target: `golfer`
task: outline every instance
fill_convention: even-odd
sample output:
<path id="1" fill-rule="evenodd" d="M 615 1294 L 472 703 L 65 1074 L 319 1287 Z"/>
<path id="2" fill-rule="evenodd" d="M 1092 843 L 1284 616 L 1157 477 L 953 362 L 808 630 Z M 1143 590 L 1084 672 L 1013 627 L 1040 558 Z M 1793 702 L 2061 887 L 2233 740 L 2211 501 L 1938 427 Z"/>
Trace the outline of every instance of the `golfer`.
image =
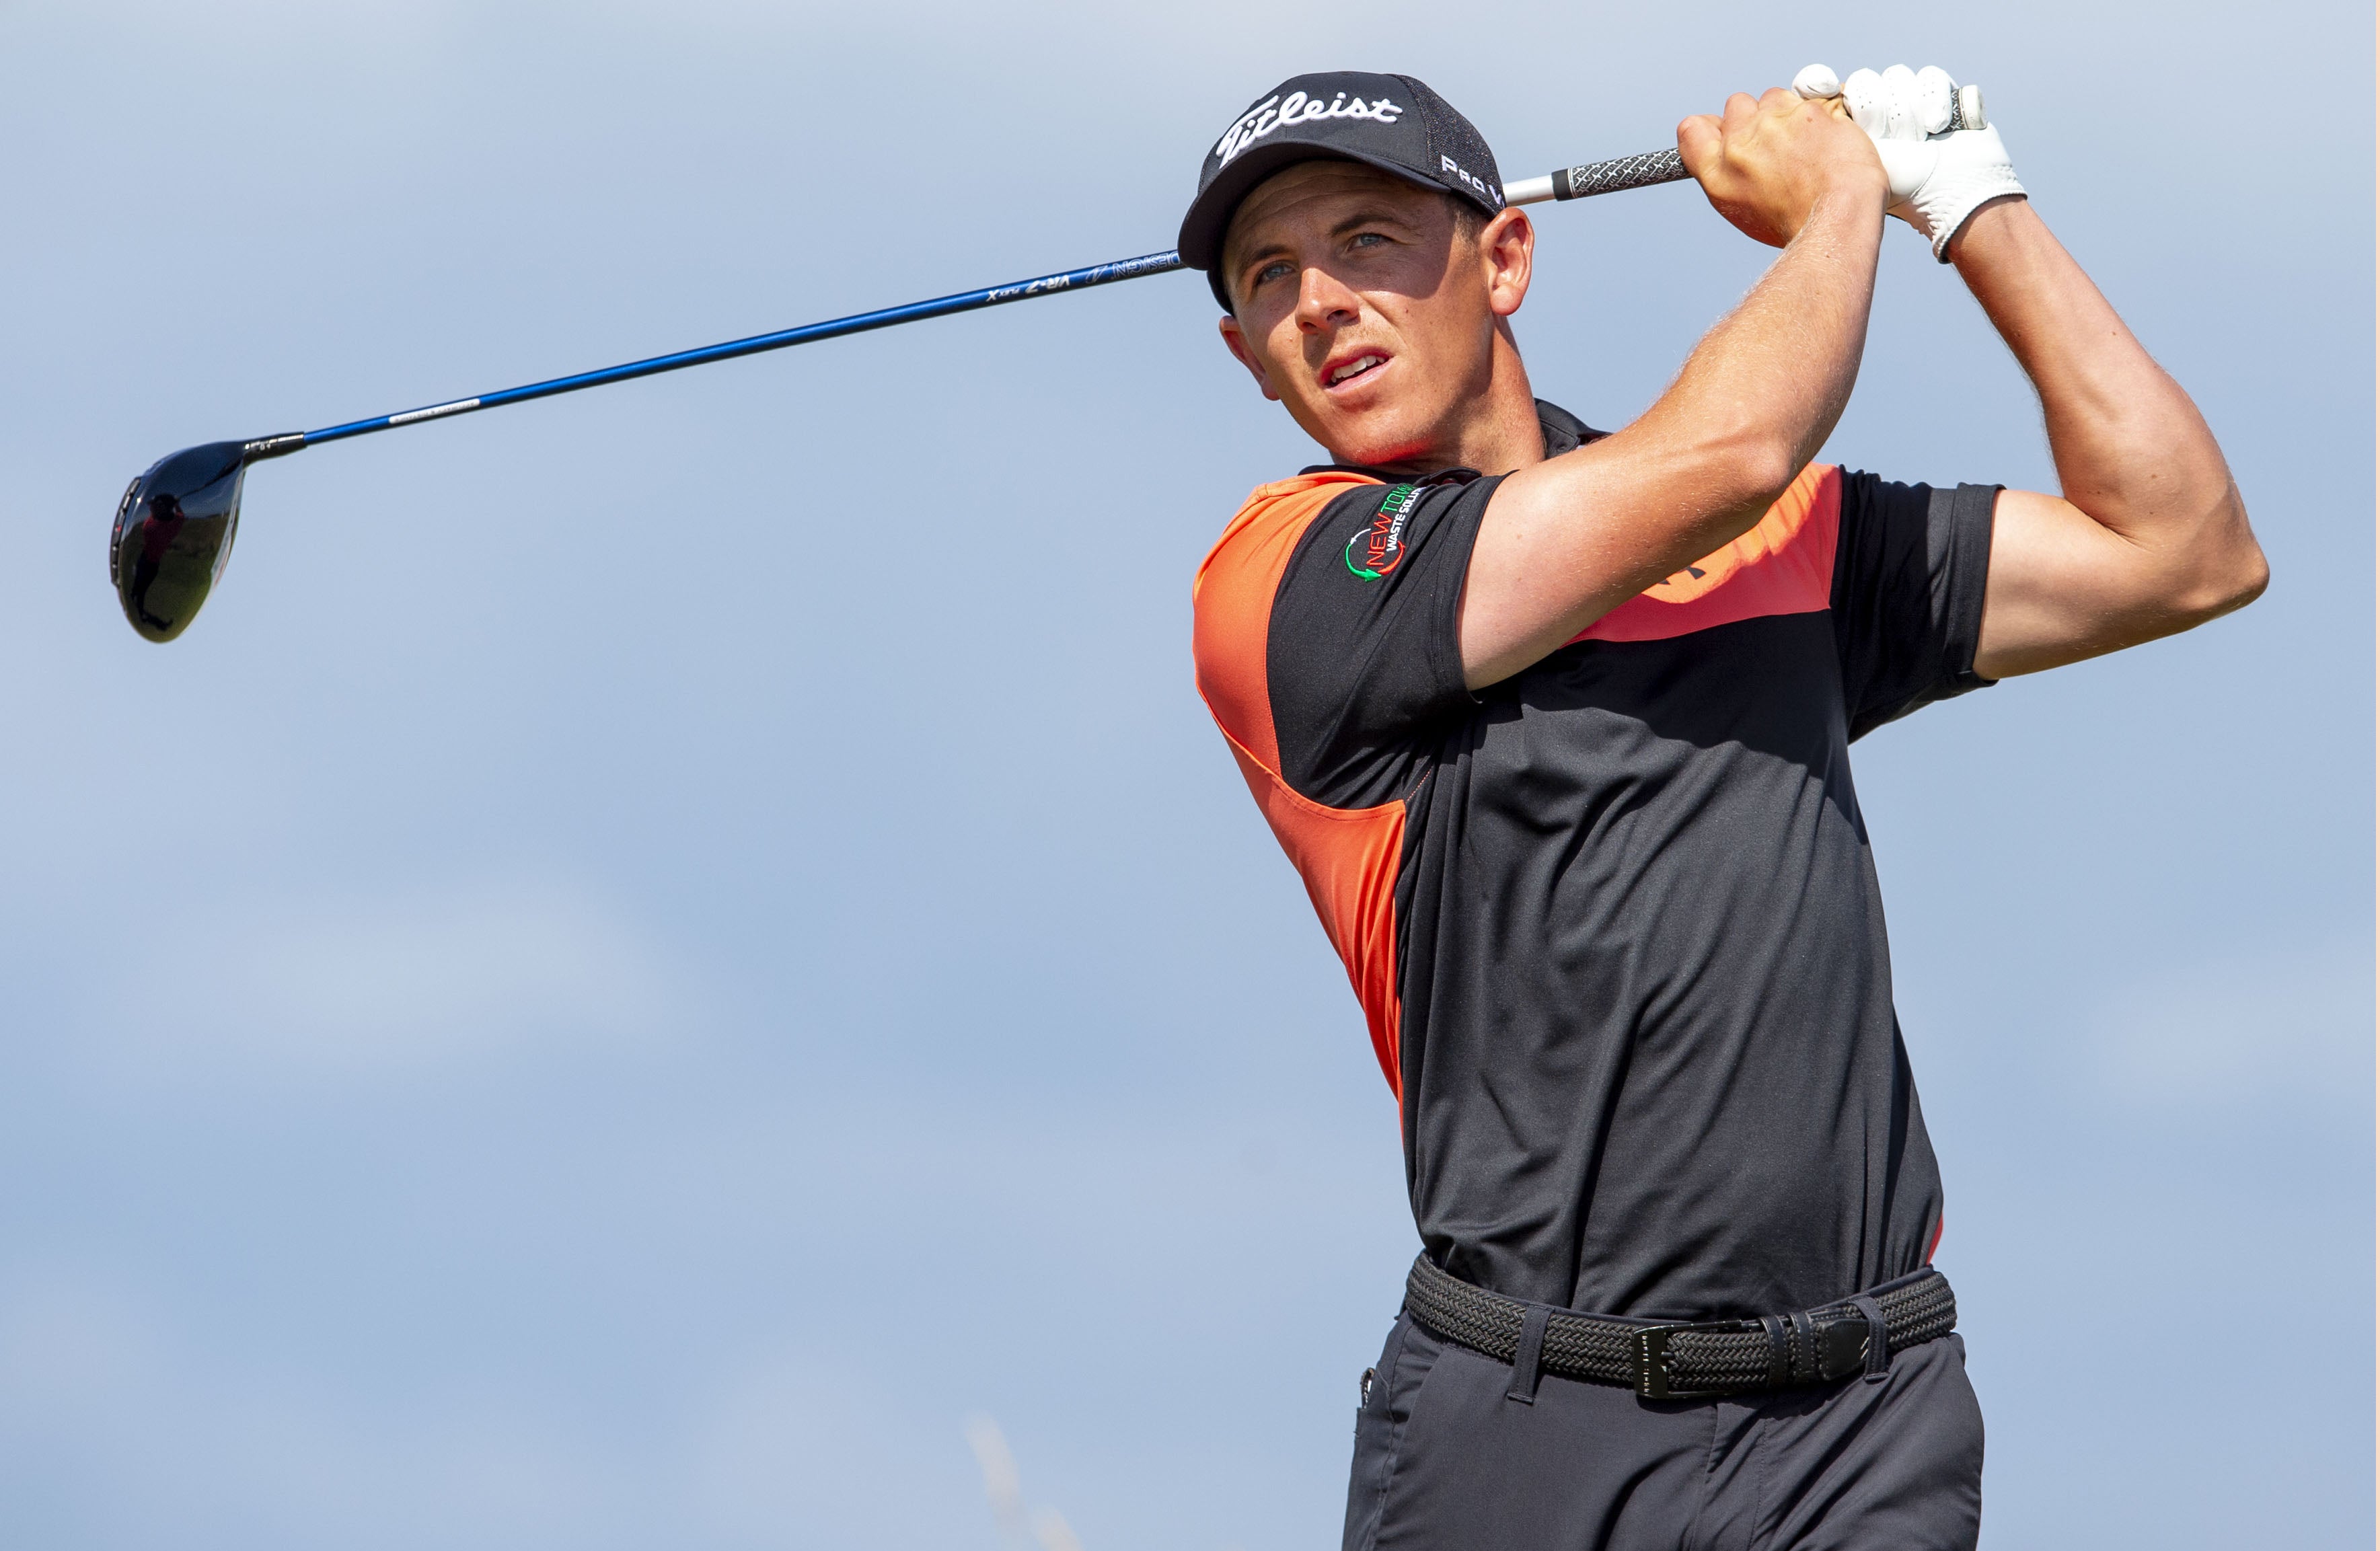
<path id="1" fill-rule="evenodd" d="M 1179 245 L 1224 308 L 1223 344 L 1329 459 L 1251 494 L 1198 571 L 1194 643 L 1199 687 L 1344 963 L 1401 1114 L 1407 1184 L 1423 1249 L 1359 1411 L 1344 1534 L 1347 1548 L 1937 1548 L 1976 1544 L 1984 1439 L 1947 1282 L 1931 1266 L 1943 1196 L 1893 1008 L 1885 921 L 1846 749 L 1855 738 L 1932 702 L 2188 629 L 2253 600 L 2267 572 L 2220 450 L 2190 399 L 2152 360 L 2025 200 L 1995 128 L 1954 128 L 1957 93 L 1938 69 L 1832 76 L 1815 66 L 1796 83 L 1679 126 L 1682 161 L 1729 223 L 1782 252 L 1640 418 L 1607 435 L 1534 396 L 1513 324 L 1531 286 L 1534 234 L 1475 127 L 1413 77 L 1328 72 L 1283 81 L 1231 123 L 1208 153 Z M 2063 494 L 1907 483 L 1813 463 L 1852 391 L 1887 215 L 1905 220 L 1965 282 L 2037 390 Z M 1940 414 L 1958 416 L 1972 363 L 1937 361 Z"/>

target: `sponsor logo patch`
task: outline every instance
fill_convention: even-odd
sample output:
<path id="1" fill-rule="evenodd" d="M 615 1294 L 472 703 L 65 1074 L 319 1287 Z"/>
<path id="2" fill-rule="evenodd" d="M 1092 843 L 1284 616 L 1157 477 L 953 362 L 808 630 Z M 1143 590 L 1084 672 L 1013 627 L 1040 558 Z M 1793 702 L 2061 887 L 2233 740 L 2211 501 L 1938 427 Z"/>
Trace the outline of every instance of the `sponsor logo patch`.
<path id="1" fill-rule="evenodd" d="M 1370 526 L 1350 537 L 1342 557 L 1349 572 L 1362 580 L 1377 581 L 1394 570 L 1403 556 L 1402 532 L 1422 494 L 1419 487 L 1409 483 L 1393 487 L 1384 498 Z"/>

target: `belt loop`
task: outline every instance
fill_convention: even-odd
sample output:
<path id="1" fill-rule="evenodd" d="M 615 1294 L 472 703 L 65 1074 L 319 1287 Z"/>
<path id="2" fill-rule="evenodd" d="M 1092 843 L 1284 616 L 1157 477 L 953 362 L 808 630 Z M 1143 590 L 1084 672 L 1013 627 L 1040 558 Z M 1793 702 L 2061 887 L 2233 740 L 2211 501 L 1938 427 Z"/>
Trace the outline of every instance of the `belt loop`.
<path id="1" fill-rule="evenodd" d="M 1865 1350 L 1864 1381 L 1870 1383 L 1880 1382 L 1888 1377 L 1891 1353 L 1887 1323 L 1879 1303 L 1872 1297 L 1863 1293 L 1847 1301 L 1866 1318 L 1869 1328 Z"/>
<path id="2" fill-rule="evenodd" d="M 1793 1380 L 1798 1383 L 1815 1382 L 1819 1377 L 1819 1358 L 1815 1322 L 1807 1311 L 1795 1311 L 1788 1316 L 1791 1323 L 1791 1339 L 1789 1357 Z"/>
<path id="3" fill-rule="evenodd" d="M 1769 1363 L 1767 1382 L 1770 1387 L 1781 1387 L 1787 1385 L 1791 1376 L 1791 1351 L 1787 1333 L 1786 1321 L 1782 1315 L 1769 1315 L 1761 1316 L 1759 1322 L 1769 1344 Z"/>
<path id="4" fill-rule="evenodd" d="M 1538 1381 L 1542 1344 L 1551 1310 L 1548 1305 L 1532 1303 L 1526 1306 L 1513 1363 L 1513 1375 L 1506 1398 L 1534 1406 Z"/>

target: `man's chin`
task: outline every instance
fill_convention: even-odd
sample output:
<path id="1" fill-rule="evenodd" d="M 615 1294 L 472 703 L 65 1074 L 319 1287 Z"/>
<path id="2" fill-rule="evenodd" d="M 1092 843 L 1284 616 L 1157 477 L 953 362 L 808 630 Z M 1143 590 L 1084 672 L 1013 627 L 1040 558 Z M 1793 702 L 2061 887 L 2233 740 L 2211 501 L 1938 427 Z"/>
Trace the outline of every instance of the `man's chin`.
<path id="1" fill-rule="evenodd" d="M 1338 464 L 1363 467 L 1386 467 L 1426 458 L 1430 449 L 1430 439 L 1412 426 L 1409 421 L 1385 408 L 1368 413 L 1332 415 L 1326 426 L 1308 428 Z"/>

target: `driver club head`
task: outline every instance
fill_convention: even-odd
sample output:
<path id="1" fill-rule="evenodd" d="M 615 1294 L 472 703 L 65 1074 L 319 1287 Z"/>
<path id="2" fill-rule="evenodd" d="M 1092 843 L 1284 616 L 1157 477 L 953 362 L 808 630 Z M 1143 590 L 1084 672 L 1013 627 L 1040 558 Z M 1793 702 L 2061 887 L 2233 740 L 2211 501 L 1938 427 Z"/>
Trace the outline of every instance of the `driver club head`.
<path id="1" fill-rule="evenodd" d="M 109 571 L 128 623 L 146 639 L 161 643 L 173 640 L 191 623 L 225 568 L 236 532 L 246 464 L 296 449 L 303 438 L 282 437 L 255 442 L 222 442 L 185 449 L 160 460 L 128 486 L 114 520 Z"/>

